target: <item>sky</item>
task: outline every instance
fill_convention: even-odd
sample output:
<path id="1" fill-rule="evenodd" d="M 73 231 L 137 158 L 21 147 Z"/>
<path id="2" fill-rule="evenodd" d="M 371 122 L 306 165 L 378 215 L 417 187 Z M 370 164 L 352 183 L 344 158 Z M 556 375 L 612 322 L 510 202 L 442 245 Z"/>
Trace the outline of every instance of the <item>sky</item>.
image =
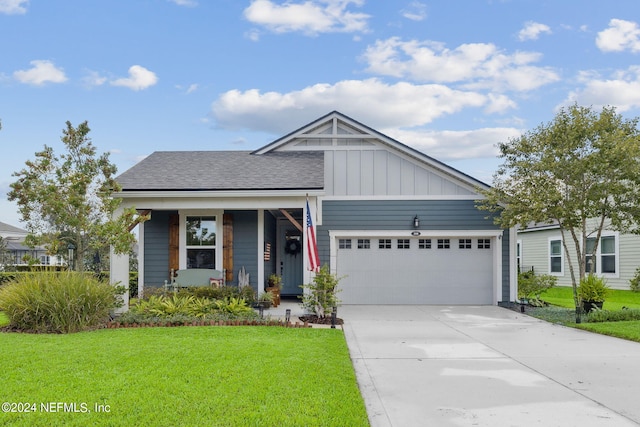
<path id="1" fill-rule="evenodd" d="M 65 150 L 60 138 L 68 120 L 75 126 L 88 120 L 90 137 L 99 154 L 109 153 L 120 174 L 154 151 L 189 150 L 254 150 L 335 110 L 488 184 L 500 163 L 496 146 L 552 120 L 560 108 L 575 104 L 594 107 L 613 106 L 627 118 L 640 117 L 640 0 L 329 0 L 55 0 L 0 0 L 0 221 L 23 228 L 16 205 L 6 199 L 16 173 L 46 145 L 61 155 Z"/>

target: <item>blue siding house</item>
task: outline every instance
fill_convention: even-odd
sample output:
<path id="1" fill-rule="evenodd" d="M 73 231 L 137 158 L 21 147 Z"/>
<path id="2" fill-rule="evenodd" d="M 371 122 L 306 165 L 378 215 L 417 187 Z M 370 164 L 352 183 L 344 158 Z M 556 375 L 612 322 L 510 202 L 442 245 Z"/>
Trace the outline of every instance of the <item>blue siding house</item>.
<path id="1" fill-rule="evenodd" d="M 122 187 L 123 206 L 133 206 L 150 214 L 150 220 L 140 226 L 139 288 L 159 287 L 170 279 L 171 269 L 212 268 L 225 271 L 227 285 L 237 284 L 239 270 L 244 267 L 256 292 L 263 292 L 268 276 L 275 273 L 283 277 L 282 295 L 300 295 L 300 284 L 311 282 L 313 273 L 309 268 L 306 240 L 306 211 L 307 201 L 316 232 L 320 261 L 342 278 L 340 298 L 344 304 L 496 304 L 516 299 L 515 230 L 501 230 L 475 206 L 479 188 L 487 188 L 485 184 L 340 113 L 334 111 L 255 151 L 155 152 L 117 178 Z M 126 282 L 128 263 L 127 256 L 112 256 L 112 280 Z"/>

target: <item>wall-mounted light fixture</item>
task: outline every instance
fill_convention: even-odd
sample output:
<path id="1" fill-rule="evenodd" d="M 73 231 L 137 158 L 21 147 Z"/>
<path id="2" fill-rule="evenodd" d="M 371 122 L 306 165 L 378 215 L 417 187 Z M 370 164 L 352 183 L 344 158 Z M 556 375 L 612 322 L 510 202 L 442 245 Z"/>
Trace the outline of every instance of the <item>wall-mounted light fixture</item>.
<path id="1" fill-rule="evenodd" d="M 417 215 L 413 218 L 413 225 L 414 229 L 416 229 L 420 227 L 420 221 Z"/>

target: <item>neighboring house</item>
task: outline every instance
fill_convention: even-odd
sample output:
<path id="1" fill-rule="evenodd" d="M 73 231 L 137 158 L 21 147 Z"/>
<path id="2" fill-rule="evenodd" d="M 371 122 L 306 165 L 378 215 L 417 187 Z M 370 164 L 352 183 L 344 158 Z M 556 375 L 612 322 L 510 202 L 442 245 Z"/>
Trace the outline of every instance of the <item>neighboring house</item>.
<path id="1" fill-rule="evenodd" d="M 38 260 L 40 265 L 49 265 L 51 260 L 47 254 L 45 248 L 41 247 L 31 248 L 24 244 L 25 237 L 29 234 L 27 231 L 0 221 L 0 234 L 5 244 L 5 249 L 0 256 L 0 267 L 8 265 L 16 266 L 21 265 L 28 265 L 25 261 L 26 257 Z"/>
<path id="2" fill-rule="evenodd" d="M 516 300 L 515 230 L 500 230 L 475 207 L 479 189 L 487 185 L 338 112 L 332 112 L 255 151 L 198 151 L 155 152 L 116 178 L 122 186 L 123 207 L 133 206 L 150 215 L 150 220 L 139 226 L 139 287 L 159 287 L 169 280 L 171 270 L 195 267 L 210 267 L 226 271 L 227 284 L 237 284 L 237 272 L 244 266 L 254 289 L 262 293 L 269 274 L 276 273 L 283 277 L 282 295 L 301 295 L 300 284 L 311 282 L 312 274 L 308 270 L 306 207 L 307 199 L 318 242 L 320 261 L 341 279 L 339 297 L 343 304 L 493 304 Z M 112 256 L 112 281 L 126 283 L 128 265 L 127 256 Z"/>
<path id="3" fill-rule="evenodd" d="M 537 274 L 550 274 L 557 277 L 559 286 L 571 286 L 572 282 L 567 257 L 563 248 L 561 231 L 557 224 L 530 225 L 527 229 L 518 230 L 517 245 L 517 264 L 520 270 L 532 270 Z M 601 235 L 595 258 L 595 274 L 606 279 L 608 285 L 615 289 L 629 289 L 629 281 L 634 275 L 636 268 L 640 266 L 640 236 L 609 230 L 605 227 Z M 578 265 L 574 242 L 569 232 L 565 232 L 573 265 L 575 270 L 576 280 L 579 280 Z M 595 240 L 595 233 L 587 239 L 587 250 L 591 253 Z M 588 254 L 587 265 L 587 271 L 590 271 L 594 261 Z"/>

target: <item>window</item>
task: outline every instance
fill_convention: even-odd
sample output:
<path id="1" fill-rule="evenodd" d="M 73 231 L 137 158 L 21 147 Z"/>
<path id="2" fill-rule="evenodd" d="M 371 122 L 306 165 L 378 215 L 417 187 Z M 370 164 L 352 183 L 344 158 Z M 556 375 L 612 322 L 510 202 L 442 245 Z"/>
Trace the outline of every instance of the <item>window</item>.
<path id="1" fill-rule="evenodd" d="M 339 239 L 339 249 L 351 249 L 352 245 L 351 239 Z"/>
<path id="2" fill-rule="evenodd" d="M 379 243 L 378 248 L 381 249 L 391 249 L 391 239 L 379 239 Z"/>
<path id="3" fill-rule="evenodd" d="M 550 240 L 550 273 L 562 273 L 562 267 L 563 263 L 562 256 L 562 244 L 561 240 Z"/>
<path id="4" fill-rule="evenodd" d="M 431 239 L 419 239 L 419 249 L 431 249 Z"/>
<path id="5" fill-rule="evenodd" d="M 216 216 L 187 216 L 186 221 L 187 268 L 208 268 L 215 269 L 216 233 Z"/>
<path id="6" fill-rule="evenodd" d="M 607 236 L 601 238 L 600 252 L 601 254 L 600 258 L 601 260 L 601 273 L 616 273 L 616 257 L 615 240 L 615 236 Z"/>
<path id="7" fill-rule="evenodd" d="M 370 247 L 370 239 L 358 239 L 357 248 L 360 249 L 369 249 Z"/>
<path id="8" fill-rule="evenodd" d="M 459 249 L 471 249 L 472 246 L 471 239 L 459 239 Z"/>
<path id="9" fill-rule="evenodd" d="M 490 243 L 490 239 L 478 239 L 478 249 L 489 249 L 491 248 Z"/>
<path id="10" fill-rule="evenodd" d="M 397 244 L 397 248 L 400 249 L 410 249 L 410 240 L 408 239 L 398 239 Z"/>
<path id="11" fill-rule="evenodd" d="M 449 249 L 450 247 L 450 239 L 438 239 L 437 242 L 437 248 L 440 249 Z"/>
<path id="12" fill-rule="evenodd" d="M 591 254 L 594 248 L 596 238 L 587 238 L 586 255 L 586 263 L 585 270 L 586 272 L 616 274 L 616 249 L 615 236 L 603 236 L 597 249 L 596 256 L 596 260 L 601 260 L 598 266 L 598 262 L 593 260 Z"/>

